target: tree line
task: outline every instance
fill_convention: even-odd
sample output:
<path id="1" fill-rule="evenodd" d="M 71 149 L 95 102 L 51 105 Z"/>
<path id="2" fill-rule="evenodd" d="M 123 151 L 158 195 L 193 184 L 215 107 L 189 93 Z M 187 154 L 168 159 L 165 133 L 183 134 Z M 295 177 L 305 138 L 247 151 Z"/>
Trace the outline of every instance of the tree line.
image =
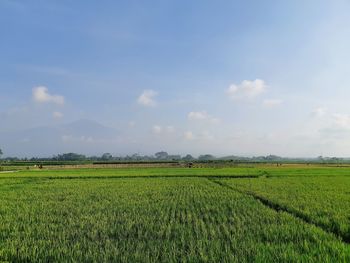
<path id="1" fill-rule="evenodd" d="M 190 154 L 187 154 L 182 156 L 178 154 L 169 154 L 165 151 L 159 151 L 152 155 L 141 155 L 136 153 L 131 155 L 119 156 L 114 156 L 110 153 L 104 153 L 100 156 L 88 156 L 76 153 L 65 153 L 43 158 L 39 157 L 25 158 L 11 157 L 1 158 L 3 152 L 0 147 L 0 158 L 2 161 L 15 162 L 34 162 L 43 161 L 50 162 L 68 162 L 72 161 L 77 162 L 130 162 L 175 161 L 184 161 L 188 162 L 195 161 L 216 161 L 247 162 L 286 163 L 290 162 L 311 163 L 346 163 L 350 162 L 349 158 L 326 157 L 320 156 L 316 158 L 286 158 L 275 155 L 245 157 L 232 155 L 223 157 L 217 157 L 211 154 L 205 154 L 195 157 Z"/>

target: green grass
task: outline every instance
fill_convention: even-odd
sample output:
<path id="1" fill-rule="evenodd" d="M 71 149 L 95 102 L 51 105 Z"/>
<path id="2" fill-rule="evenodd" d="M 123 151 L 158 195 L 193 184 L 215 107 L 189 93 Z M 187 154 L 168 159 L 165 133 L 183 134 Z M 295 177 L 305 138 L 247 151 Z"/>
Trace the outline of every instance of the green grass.
<path id="1" fill-rule="evenodd" d="M 339 222 L 345 232 L 348 225 L 350 180 L 347 174 L 348 168 L 286 167 L 257 166 L 252 168 L 247 167 L 229 168 L 165 168 L 91 169 L 43 171 L 27 171 L 0 174 L 0 262 L 159 262 L 350 262 L 350 246 L 332 228 L 320 227 L 321 222 Z M 262 196 L 273 203 L 286 207 L 285 211 L 275 209 L 254 198 L 251 193 Z M 315 224 L 297 216 L 295 210 L 315 219 Z"/>

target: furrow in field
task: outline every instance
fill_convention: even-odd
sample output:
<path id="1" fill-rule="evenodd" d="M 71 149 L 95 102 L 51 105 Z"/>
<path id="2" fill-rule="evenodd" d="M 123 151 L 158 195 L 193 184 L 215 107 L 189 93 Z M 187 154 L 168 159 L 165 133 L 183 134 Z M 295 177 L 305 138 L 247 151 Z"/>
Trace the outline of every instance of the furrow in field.
<path id="1" fill-rule="evenodd" d="M 260 202 L 266 206 L 278 212 L 281 211 L 288 213 L 292 216 L 297 218 L 303 221 L 308 224 L 315 226 L 321 229 L 326 232 L 336 236 L 343 242 L 350 245 L 350 238 L 349 233 L 343 233 L 337 229 L 327 224 L 321 222 L 315 221 L 315 219 L 299 210 L 293 208 L 271 200 L 252 191 L 246 190 L 241 189 L 230 184 L 228 184 L 222 180 L 215 180 L 209 178 L 209 180 L 221 186 L 238 192 L 252 197 Z"/>

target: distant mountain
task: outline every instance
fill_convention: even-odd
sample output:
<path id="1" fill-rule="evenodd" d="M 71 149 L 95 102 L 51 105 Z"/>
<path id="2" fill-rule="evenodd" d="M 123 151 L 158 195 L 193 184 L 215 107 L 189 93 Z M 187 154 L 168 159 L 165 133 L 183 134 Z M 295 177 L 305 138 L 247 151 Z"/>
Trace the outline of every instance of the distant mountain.
<path id="1" fill-rule="evenodd" d="M 117 129 L 107 127 L 95 121 L 83 119 L 68 124 L 53 126 L 45 126 L 11 132 L 0 132 L 0 145 L 6 155 L 27 156 L 46 156 L 64 152 L 95 153 L 99 151 L 107 150 L 112 148 L 113 142 L 116 142 L 120 134 Z"/>
<path id="2" fill-rule="evenodd" d="M 108 127 L 105 126 L 95 121 L 83 119 L 84 120 L 79 120 L 74 122 L 57 127 L 61 132 L 62 133 L 68 134 L 74 136 L 82 136 L 104 139 L 112 139 L 116 137 L 119 133 L 116 129 Z"/>

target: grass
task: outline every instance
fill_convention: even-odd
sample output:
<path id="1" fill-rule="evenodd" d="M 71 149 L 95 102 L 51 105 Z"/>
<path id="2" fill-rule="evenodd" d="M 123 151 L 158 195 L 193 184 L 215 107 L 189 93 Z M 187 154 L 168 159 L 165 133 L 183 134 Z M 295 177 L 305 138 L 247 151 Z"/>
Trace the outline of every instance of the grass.
<path id="1" fill-rule="evenodd" d="M 194 262 L 350 262 L 350 245 L 338 233 L 327 227 L 327 222 L 338 222 L 345 234 L 349 221 L 349 199 L 350 173 L 348 168 L 292 167 L 257 166 L 232 168 L 198 168 L 88 169 L 41 171 L 24 171 L 0 174 L 0 261 L 13 262 Z M 255 198 L 253 194 L 260 195 L 270 202 L 285 207 L 285 210 L 274 209 Z M 296 215 L 295 211 L 316 219 L 310 222 Z"/>

